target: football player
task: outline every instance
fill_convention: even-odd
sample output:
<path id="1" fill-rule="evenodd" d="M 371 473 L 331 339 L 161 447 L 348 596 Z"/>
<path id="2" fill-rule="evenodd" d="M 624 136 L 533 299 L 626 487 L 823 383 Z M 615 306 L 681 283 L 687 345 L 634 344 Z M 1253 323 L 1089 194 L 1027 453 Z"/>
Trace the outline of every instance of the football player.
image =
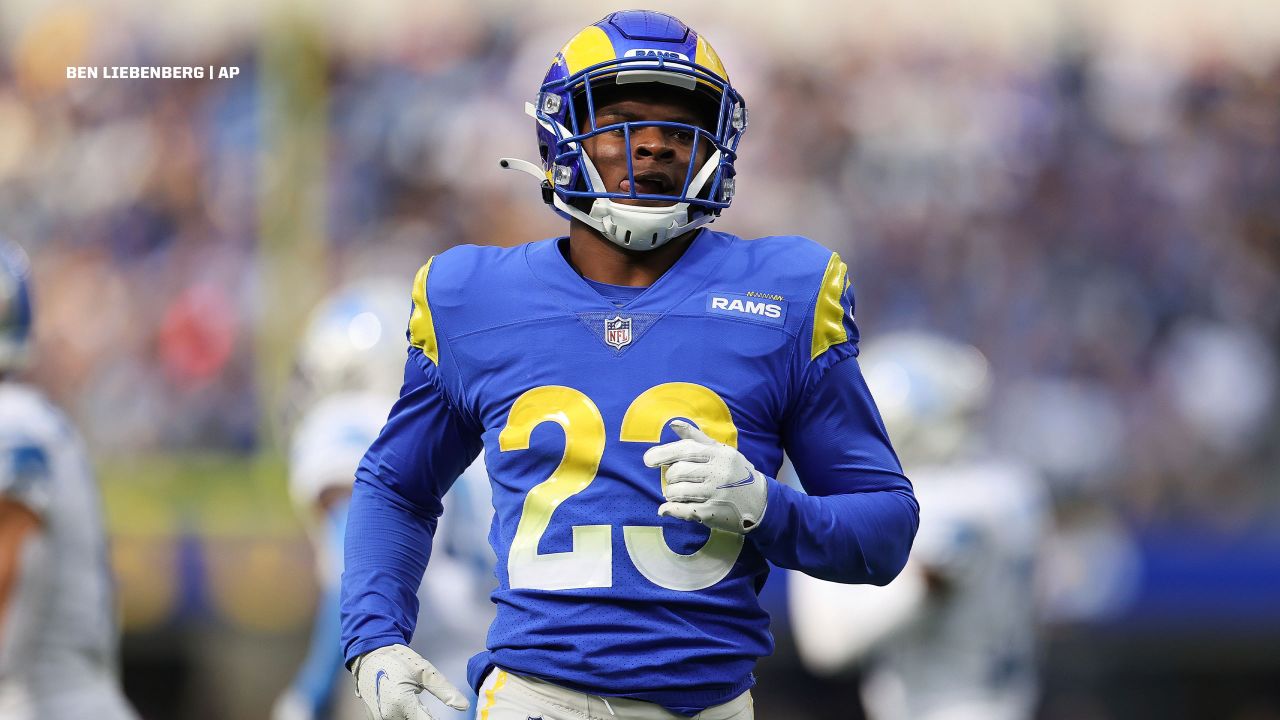
<path id="1" fill-rule="evenodd" d="M 533 173 L 547 202 L 568 220 L 568 235 L 509 248 L 459 246 L 428 260 L 415 277 L 404 387 L 385 428 L 359 465 L 348 521 L 342 595 L 343 645 L 361 697 L 377 720 L 429 717 L 416 696 L 424 690 L 458 709 L 468 704 L 454 682 L 408 647 L 418 609 L 414 592 L 430 555 L 442 497 L 458 474 L 483 448 L 496 514 L 488 535 L 497 555 L 496 614 L 485 651 L 472 659 L 467 676 L 485 720 L 616 718 L 752 718 L 752 667 L 773 648 L 768 619 L 757 598 L 771 563 L 846 583 L 888 583 L 902 569 L 916 530 L 919 511 L 858 368 L 852 290 L 840 257 L 807 238 L 784 236 L 749 241 L 705 228 L 734 198 L 736 151 L 748 121 L 745 104 L 708 41 L 673 16 L 625 10 L 587 27 L 560 49 L 529 112 L 534 118 L 542 163 L 502 160 L 503 166 Z M 792 456 L 808 494 L 778 484 L 775 477 L 785 449 Z"/>
<path id="2" fill-rule="evenodd" d="M 789 585 L 791 623 L 802 660 L 818 674 L 835 675 L 861 664 L 865 672 L 861 695 L 872 720 L 1026 720 L 1033 717 L 1037 695 L 1034 567 L 1048 515 L 1046 494 L 1037 476 L 1025 467 L 992 454 L 982 441 L 981 414 L 987 403 L 990 382 L 987 361 L 976 348 L 930 334 L 907 332 L 887 335 L 867 343 L 862 354 L 863 370 L 922 503 L 927 508 L 908 565 L 899 578 L 885 588 L 840 586 L 793 573 Z"/>
<path id="3" fill-rule="evenodd" d="M 321 594 L 307 656 L 288 689 L 276 701 L 272 720 L 312 720 L 318 718 L 364 718 L 362 706 L 346 693 L 333 697 L 334 681 L 344 670 L 339 634 L 338 592 L 343 563 L 343 538 L 352 484 L 358 463 L 382 427 L 397 393 L 405 352 L 402 330 L 410 307 L 402 293 L 382 279 L 369 279 L 340 289 L 315 308 L 304 333 L 298 359 L 298 384 L 304 391 L 299 403 L 303 413 L 292 436 L 289 460 L 289 491 L 309 533 L 315 550 Z M 476 462 L 447 501 L 448 515 L 437 535 L 446 540 L 432 559 L 432 574 L 418 590 L 426 616 L 419 626 L 419 639 L 430 642 L 441 667 L 456 673 L 465 673 L 467 659 L 484 645 L 484 631 L 494 612 L 486 597 L 492 585 L 492 557 L 481 529 L 488 524 L 488 480 L 482 464 Z M 447 711 L 437 699 L 435 710 Z"/>
<path id="4" fill-rule="evenodd" d="M 130 720 L 137 717 L 120 691 L 117 676 L 117 630 L 114 598 L 98 491 L 82 441 L 63 415 L 37 389 L 14 380 L 14 374 L 24 366 L 31 346 L 32 322 L 28 259 L 18 246 L 0 242 L 0 717 L 15 720 L 77 720 L 90 717 L 108 720 Z"/>

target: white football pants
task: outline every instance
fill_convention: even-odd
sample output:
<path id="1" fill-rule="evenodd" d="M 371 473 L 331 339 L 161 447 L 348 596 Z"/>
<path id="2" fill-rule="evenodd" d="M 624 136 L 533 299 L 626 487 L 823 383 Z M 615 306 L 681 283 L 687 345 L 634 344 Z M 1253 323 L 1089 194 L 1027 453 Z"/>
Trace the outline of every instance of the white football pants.
<path id="1" fill-rule="evenodd" d="M 656 704 L 632 699 L 590 695 L 567 689 L 541 680 L 517 675 L 501 669 L 493 669 L 480 687 L 476 716 L 476 720 L 527 720 L 534 717 L 543 720 L 691 720 L 685 716 L 675 714 Z M 748 691 L 725 703 L 711 707 L 694 716 L 693 720 L 754 720 L 753 698 Z"/>

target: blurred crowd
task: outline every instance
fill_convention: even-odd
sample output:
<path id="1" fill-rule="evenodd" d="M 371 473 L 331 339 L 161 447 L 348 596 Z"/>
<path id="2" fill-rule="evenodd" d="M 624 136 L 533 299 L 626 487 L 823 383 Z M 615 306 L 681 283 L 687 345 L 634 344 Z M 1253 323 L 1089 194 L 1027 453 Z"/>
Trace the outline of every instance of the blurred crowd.
<path id="1" fill-rule="evenodd" d="M 864 3 L 849 11 L 863 31 L 809 38 L 796 31 L 814 24 L 803 2 L 729 16 L 701 7 L 669 8 L 703 31 L 717 47 L 750 108 L 735 203 L 713 227 L 741 235 L 804 234 L 840 252 L 850 266 L 864 338 L 902 329 L 930 329 L 975 345 L 990 358 L 996 384 L 990 436 L 997 450 L 1019 456 L 1043 472 L 1054 492 L 1057 532 L 1048 554 L 1052 619 L 1103 619 L 1136 577 L 1144 532 L 1176 547 L 1164 589 L 1206 607 L 1230 597 L 1269 603 L 1276 543 L 1211 543 L 1206 536 L 1250 537 L 1280 517 L 1280 43 L 1266 53 L 1240 50 L 1280 22 L 1236 23 L 1239 41 L 1205 14 L 1206 39 L 1167 45 L 1125 41 L 1086 23 L 1046 23 L 1028 9 L 1072 4 L 991 2 L 936 12 L 999 11 L 945 33 L 881 29 L 905 4 Z M 38 351 L 31 372 L 85 433 L 97 462 L 151 456 L 182 482 L 227 458 L 244 459 L 206 485 L 244 474 L 258 456 L 279 458 L 289 382 L 279 369 L 300 337 L 309 307 L 343 282 L 374 275 L 410 279 L 425 258 L 458 243 L 511 245 L 565 232 L 528 177 L 499 170 L 497 157 L 536 158 L 533 121 L 524 115 L 556 47 L 603 9 L 498 0 L 434 3 L 402 19 L 374 2 L 340 20 L 280 17 L 247 2 L 142 11 L 145 1 L 112 0 L 128 12 L 17 1 L 0 6 L 0 234 L 25 245 L 33 260 Z M 290 646 L 261 641 L 305 615 L 299 546 L 262 530 L 248 482 L 226 488 L 228 516 L 248 516 L 257 536 L 219 535 L 186 518 L 163 525 L 162 538 L 115 533 L 127 618 L 149 608 L 148 582 L 162 586 L 145 630 L 159 632 L 154 648 L 135 635 L 126 681 L 156 709 L 190 704 L 188 717 L 253 716 L 220 708 L 210 697 L 258 708 L 278 691 Z M 1177 707 L 1186 699 L 1158 679 L 1133 690 L 1132 655 L 1105 652 L 1105 637 L 1056 644 L 1057 682 L 1047 705 L 1110 692 Z M 235 80 L 68 80 L 64 69 L 76 65 L 238 66 Z M 1001 22 L 1031 27 L 1021 44 L 975 41 L 972 28 Z M 207 594 L 237 635 L 185 608 Z M 1158 36 L 1168 17 L 1127 12 L 1139 35 Z M 764 675 L 794 670 L 782 630 L 779 657 Z M 1079 1 L 1121 15 L 1140 4 Z M 1186 561 L 1235 575 L 1182 573 Z M 1247 696 L 1236 684 L 1209 684 L 1225 696 Z M 180 626 L 198 652 L 166 635 Z M 1199 645 L 1169 658 L 1210 657 Z M 1108 717 L 1059 711 L 1046 717 Z M 194 690 L 171 679 L 189 672 Z M 1158 665 L 1163 645 L 1142 661 Z M 1251 616 L 1274 617 L 1274 603 Z M 1148 561 L 1147 583 L 1162 566 Z"/>
<path id="2" fill-rule="evenodd" d="M 1066 505 L 1075 497 L 1097 498 L 1138 524 L 1189 520 L 1238 529 L 1274 518 L 1280 469 L 1276 351 L 1280 342 L 1280 62 L 1244 63 L 1210 48 L 1176 59 L 1152 57 L 1064 30 L 1054 45 L 1029 56 L 922 39 L 874 49 L 853 45 L 793 63 L 791 52 L 721 38 L 709 29 L 750 108 L 751 123 L 741 148 L 739 196 L 715 228 L 743 235 L 803 233 L 839 251 L 850 264 L 864 336 L 897 328 L 928 328 L 974 343 L 991 358 L 1000 389 L 993 438 L 1043 468 Z M 79 43 L 85 64 L 107 61 L 65 16 L 49 16 L 0 57 L 0 231 L 26 246 L 35 261 L 39 354 L 34 373 L 81 425 L 99 455 L 198 451 L 252 453 L 264 448 L 264 417 L 274 412 L 257 356 L 280 270 L 261 262 L 262 229 L 275 184 L 291 182 L 272 161 L 278 136 L 264 132 L 264 111 L 289 78 L 266 64 L 260 38 L 252 34 L 193 58 L 158 49 L 118 28 L 111 36 L 110 64 L 238 65 L 235 80 L 66 80 L 60 48 Z M 497 157 L 536 155 L 532 122 L 521 112 L 564 32 L 510 15 L 474 18 L 375 46 L 342 41 L 321 46 L 324 143 L 313 148 L 324 177 L 319 263 L 287 268 L 315 301 L 340 280 L 392 271 L 405 279 L 426 257 L 457 243 L 514 244 L 563 232 L 526 178 L 498 170 Z M 564 26 L 572 29 L 595 18 L 590 12 Z"/>

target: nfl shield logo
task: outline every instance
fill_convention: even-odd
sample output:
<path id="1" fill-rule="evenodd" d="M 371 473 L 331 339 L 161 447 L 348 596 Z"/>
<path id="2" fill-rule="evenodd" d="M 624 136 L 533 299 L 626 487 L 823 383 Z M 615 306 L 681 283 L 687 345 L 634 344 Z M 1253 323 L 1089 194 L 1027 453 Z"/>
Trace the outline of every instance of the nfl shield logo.
<path id="1" fill-rule="evenodd" d="M 605 320 L 604 340 L 608 345 L 620 350 L 632 342 L 632 319 L 619 316 L 613 318 Z"/>

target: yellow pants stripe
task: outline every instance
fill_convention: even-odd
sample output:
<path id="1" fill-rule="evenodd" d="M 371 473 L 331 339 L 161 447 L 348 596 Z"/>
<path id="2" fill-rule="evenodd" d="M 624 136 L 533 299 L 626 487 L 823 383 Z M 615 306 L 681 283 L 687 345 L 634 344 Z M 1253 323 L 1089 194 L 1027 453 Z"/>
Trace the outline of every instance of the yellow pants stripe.
<path id="1" fill-rule="evenodd" d="M 485 694 L 485 703 L 480 714 L 480 720 L 489 720 L 491 710 L 494 706 L 496 702 L 495 695 L 497 691 L 503 687 L 507 679 L 507 671 L 499 670 L 495 681 L 492 686 Z"/>

